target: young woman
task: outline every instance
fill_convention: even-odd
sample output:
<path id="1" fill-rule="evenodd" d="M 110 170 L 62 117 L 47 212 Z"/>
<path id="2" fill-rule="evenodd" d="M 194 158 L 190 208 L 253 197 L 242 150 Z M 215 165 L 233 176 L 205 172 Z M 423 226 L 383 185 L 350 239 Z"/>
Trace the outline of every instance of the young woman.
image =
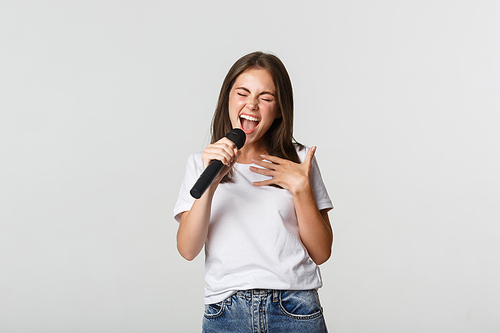
<path id="1" fill-rule="evenodd" d="M 177 246 L 180 253 L 187 260 L 195 259 L 205 245 L 205 313 L 203 321 L 203 332 L 327 332 L 317 291 L 322 285 L 319 266 L 330 258 L 333 239 L 333 233 L 327 213 L 333 207 L 322 180 L 314 155 L 316 148 L 307 149 L 293 139 L 293 96 L 290 78 L 282 62 L 274 55 L 255 52 L 241 58 L 232 66 L 223 82 L 212 124 L 212 141 L 202 153 L 194 154 L 189 157 L 184 179 L 174 211 L 175 218 L 179 223 Z M 211 160 L 220 160 L 225 166 L 202 197 L 195 201 L 188 192 Z M 246 142 L 240 150 L 224 135 L 234 128 L 240 128 L 246 133 Z"/>

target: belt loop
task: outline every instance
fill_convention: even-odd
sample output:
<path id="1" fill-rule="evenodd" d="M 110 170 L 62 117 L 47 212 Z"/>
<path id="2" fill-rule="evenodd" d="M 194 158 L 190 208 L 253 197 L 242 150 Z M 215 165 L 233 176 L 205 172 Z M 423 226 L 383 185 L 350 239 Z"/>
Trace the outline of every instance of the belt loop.
<path id="1" fill-rule="evenodd" d="M 279 297 L 280 291 L 278 290 L 273 290 L 273 302 L 277 303 L 279 301 Z"/>

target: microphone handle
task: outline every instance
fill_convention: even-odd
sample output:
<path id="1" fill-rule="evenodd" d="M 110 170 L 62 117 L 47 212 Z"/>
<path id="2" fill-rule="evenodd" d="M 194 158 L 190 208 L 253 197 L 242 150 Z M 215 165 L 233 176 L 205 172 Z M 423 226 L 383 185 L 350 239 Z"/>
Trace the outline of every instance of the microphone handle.
<path id="1" fill-rule="evenodd" d="M 199 178 L 190 191 L 191 196 L 195 198 L 195 199 L 199 199 L 208 188 L 223 168 L 224 166 L 222 162 L 218 160 L 212 160 L 207 167 L 200 176 Z"/>

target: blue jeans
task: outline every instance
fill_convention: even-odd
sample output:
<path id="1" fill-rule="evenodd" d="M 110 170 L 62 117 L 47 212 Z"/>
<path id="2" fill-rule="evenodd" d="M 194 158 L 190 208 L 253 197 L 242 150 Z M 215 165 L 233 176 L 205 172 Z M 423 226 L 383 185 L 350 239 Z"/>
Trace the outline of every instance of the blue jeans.
<path id="1" fill-rule="evenodd" d="M 327 331 L 322 309 L 317 290 L 290 291 L 264 290 L 257 289 L 253 290 L 240 291 L 220 303 L 205 305 L 205 312 L 203 320 L 203 333 L 277 333 L 281 332 L 292 333 L 296 332 L 319 333 L 326 333 Z"/>

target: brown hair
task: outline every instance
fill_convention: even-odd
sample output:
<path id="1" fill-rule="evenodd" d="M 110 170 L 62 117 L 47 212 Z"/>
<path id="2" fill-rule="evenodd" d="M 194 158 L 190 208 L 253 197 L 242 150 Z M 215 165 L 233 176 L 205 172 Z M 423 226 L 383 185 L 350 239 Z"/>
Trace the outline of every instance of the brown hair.
<path id="1" fill-rule="evenodd" d="M 295 147 L 297 144 L 302 150 L 303 146 L 296 141 L 293 137 L 293 96 L 292 85 L 287 70 L 279 58 L 274 55 L 261 52 L 254 52 L 244 56 L 235 62 L 228 72 L 223 82 L 220 92 L 216 109 L 213 118 L 211 132 L 212 134 L 211 143 L 215 143 L 226 135 L 232 128 L 228 109 L 229 93 L 237 77 L 246 70 L 253 68 L 263 68 L 272 76 L 274 84 L 276 88 L 277 112 L 282 116 L 277 118 L 268 130 L 264 135 L 265 146 L 268 154 L 300 163 Z M 222 182 L 232 182 L 232 171 L 223 178 Z"/>

